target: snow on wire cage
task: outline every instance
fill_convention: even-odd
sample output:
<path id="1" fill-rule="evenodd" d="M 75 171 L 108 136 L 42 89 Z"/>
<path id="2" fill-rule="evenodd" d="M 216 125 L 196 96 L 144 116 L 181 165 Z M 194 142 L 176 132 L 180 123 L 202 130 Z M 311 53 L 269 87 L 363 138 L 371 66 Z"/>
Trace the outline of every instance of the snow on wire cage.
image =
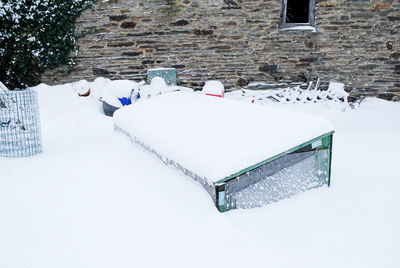
<path id="1" fill-rule="evenodd" d="M 40 125 L 39 111 L 36 92 L 30 89 L 24 90 L 0 91 L 0 156 L 5 157 L 24 157 L 36 155 L 42 152 L 42 145 Z"/>

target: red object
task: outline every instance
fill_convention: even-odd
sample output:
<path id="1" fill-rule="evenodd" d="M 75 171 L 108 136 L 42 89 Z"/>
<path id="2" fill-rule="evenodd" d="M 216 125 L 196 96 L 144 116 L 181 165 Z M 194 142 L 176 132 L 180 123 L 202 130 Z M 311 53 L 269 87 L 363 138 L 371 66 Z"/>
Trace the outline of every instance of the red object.
<path id="1" fill-rule="evenodd" d="M 206 93 L 206 95 L 211 96 L 224 98 L 224 93 L 223 91 L 221 95 L 219 95 Z"/>

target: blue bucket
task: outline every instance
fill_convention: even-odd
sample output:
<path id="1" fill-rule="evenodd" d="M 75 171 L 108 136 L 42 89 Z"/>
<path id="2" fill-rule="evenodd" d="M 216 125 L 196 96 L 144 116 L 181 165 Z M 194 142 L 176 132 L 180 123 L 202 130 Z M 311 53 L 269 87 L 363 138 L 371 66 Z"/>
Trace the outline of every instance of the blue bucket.
<path id="1" fill-rule="evenodd" d="M 130 98 L 122 97 L 123 98 L 118 98 L 122 105 L 124 106 L 132 104 L 131 100 Z"/>

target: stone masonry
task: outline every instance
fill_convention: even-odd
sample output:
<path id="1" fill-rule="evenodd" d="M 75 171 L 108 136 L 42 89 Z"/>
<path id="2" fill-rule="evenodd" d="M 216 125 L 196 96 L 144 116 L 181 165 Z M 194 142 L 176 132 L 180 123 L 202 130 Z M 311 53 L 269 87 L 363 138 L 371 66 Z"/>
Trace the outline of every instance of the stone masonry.
<path id="1" fill-rule="evenodd" d="M 80 49 L 76 59 L 76 65 L 70 70 L 65 66 L 49 71 L 43 75 L 42 81 L 50 84 L 76 81 L 83 79 L 92 80 L 100 76 L 115 79 L 129 79 L 137 81 L 145 79 L 147 69 L 161 67 L 175 67 L 178 73 L 178 84 L 200 89 L 206 80 L 216 79 L 222 81 L 228 89 L 242 88 L 252 81 L 272 83 L 288 83 L 315 80 L 343 82 L 353 97 L 376 96 L 390 100 L 400 100 L 400 0 L 343 0 L 317 1 L 316 18 L 316 31 L 304 30 L 280 30 L 282 6 L 282 0 L 115 0 L 105 1 L 99 0 L 94 6 L 83 13 L 76 24 L 76 33 L 83 33 L 84 37 L 77 41 Z"/>

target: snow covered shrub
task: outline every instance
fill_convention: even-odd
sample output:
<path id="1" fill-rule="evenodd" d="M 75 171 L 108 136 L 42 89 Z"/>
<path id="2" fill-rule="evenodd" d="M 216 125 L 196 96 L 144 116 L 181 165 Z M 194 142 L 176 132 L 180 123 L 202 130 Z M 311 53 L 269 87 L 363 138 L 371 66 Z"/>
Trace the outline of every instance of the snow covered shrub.
<path id="1" fill-rule="evenodd" d="M 2 81 L 10 88 L 23 88 L 39 84 L 39 77 L 46 69 L 53 68 L 61 64 L 72 64 L 73 62 L 69 55 L 70 50 L 77 50 L 76 37 L 74 30 L 74 24 L 76 19 L 84 9 L 91 5 L 96 0 L 0 0 L 0 81 Z"/>

